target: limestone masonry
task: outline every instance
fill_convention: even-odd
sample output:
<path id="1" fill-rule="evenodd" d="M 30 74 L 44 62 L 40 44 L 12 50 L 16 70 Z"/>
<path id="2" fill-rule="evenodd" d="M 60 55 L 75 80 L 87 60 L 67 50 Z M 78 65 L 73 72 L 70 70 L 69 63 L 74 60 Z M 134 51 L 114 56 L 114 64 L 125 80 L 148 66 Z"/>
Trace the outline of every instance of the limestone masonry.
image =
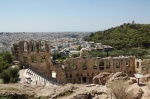
<path id="1" fill-rule="evenodd" d="M 35 40 L 31 40 L 29 41 L 20 41 L 20 42 L 13 45 L 13 53 L 15 57 L 15 59 L 20 61 L 20 68 L 30 68 L 45 76 L 45 77 L 56 81 L 59 83 L 92 83 L 93 81 L 93 77 L 97 75 L 102 72 L 110 72 L 108 73 L 122 72 L 126 73 L 131 76 L 133 76 L 134 73 L 138 72 L 140 71 L 138 71 L 141 66 L 139 66 L 139 61 L 132 56 L 128 57 L 120 56 L 122 57 L 109 57 L 103 58 L 97 57 L 86 57 L 81 55 L 80 57 L 74 58 L 70 58 L 61 63 L 52 62 L 51 58 L 50 47 L 50 42 L 49 42 L 45 40 L 33 41 Z"/>

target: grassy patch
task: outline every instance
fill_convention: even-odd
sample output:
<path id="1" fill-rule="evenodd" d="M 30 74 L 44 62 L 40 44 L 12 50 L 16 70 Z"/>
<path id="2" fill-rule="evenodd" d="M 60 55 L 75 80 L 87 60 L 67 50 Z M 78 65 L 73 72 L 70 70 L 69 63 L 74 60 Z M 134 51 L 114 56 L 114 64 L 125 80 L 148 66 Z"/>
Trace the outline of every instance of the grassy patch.
<path id="1" fill-rule="evenodd" d="M 13 98 L 6 96 L 7 97 L 2 96 L 4 97 L 0 97 L 0 99 L 11 99 Z"/>
<path id="2" fill-rule="evenodd" d="M 58 97 L 67 96 L 68 96 L 70 95 L 74 92 L 70 90 L 65 90 L 67 91 L 61 92 L 58 96 Z"/>

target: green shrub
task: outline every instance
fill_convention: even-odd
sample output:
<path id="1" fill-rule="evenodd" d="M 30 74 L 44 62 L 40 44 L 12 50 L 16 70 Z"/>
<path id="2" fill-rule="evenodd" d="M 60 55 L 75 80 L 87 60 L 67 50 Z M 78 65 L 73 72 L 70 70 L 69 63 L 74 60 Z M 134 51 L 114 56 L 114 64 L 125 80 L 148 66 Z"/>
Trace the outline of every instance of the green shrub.
<path id="1" fill-rule="evenodd" d="M 9 68 L 5 70 L 0 74 L 0 78 L 3 79 L 4 83 L 13 83 L 17 82 L 19 75 L 18 76 L 19 69 L 17 68 Z"/>
<path id="2" fill-rule="evenodd" d="M 13 59 L 11 54 L 7 51 L 4 53 L 3 54 L 3 59 L 10 64 L 11 62 L 12 64 Z"/>

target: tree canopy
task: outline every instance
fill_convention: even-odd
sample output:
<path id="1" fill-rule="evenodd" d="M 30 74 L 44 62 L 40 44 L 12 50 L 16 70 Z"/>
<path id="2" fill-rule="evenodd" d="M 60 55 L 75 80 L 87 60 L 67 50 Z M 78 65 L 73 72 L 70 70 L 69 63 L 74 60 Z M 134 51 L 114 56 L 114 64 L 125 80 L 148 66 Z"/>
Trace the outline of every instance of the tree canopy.
<path id="1" fill-rule="evenodd" d="M 17 82 L 19 76 L 18 73 L 19 69 L 17 67 L 13 68 L 11 67 L 13 59 L 11 54 L 10 53 L 6 51 L 6 52 L 0 54 L 0 79 L 2 79 L 4 83 L 10 83 L 8 82 L 13 83 Z"/>
<path id="2" fill-rule="evenodd" d="M 136 24 L 124 23 L 124 24 L 117 27 L 108 29 L 103 31 L 100 31 L 93 33 L 92 32 L 90 36 L 85 38 L 85 40 L 90 41 L 99 42 L 103 44 L 110 45 L 117 49 L 118 50 L 120 50 L 126 48 L 150 48 L 150 24 Z"/>

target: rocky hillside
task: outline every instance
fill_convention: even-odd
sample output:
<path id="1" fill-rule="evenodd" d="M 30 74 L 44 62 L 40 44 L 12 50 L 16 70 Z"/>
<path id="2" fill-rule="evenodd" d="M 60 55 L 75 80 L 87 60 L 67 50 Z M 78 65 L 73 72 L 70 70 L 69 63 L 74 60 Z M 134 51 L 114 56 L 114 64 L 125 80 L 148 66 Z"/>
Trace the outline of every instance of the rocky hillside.
<path id="1" fill-rule="evenodd" d="M 126 23 L 125 24 L 112 28 L 102 31 L 94 32 L 96 33 L 91 33 L 91 35 L 90 36 L 85 38 L 87 41 L 91 41 L 100 42 L 103 44 L 110 45 L 117 49 L 130 48 L 138 48 L 136 47 L 145 48 L 149 48 L 150 42 L 150 24 L 138 24 L 132 23 L 134 24 Z"/>
<path id="2" fill-rule="evenodd" d="M 109 87 L 97 85 L 98 86 L 86 86 L 82 84 L 69 84 L 62 86 L 55 85 L 47 86 L 35 86 L 19 84 L 0 84 L 0 98 L 3 97 L 2 99 L 110 99 Z M 149 90 L 147 86 L 138 86 L 137 83 L 130 83 L 129 88 L 129 93 L 132 93 L 132 98 L 129 99 L 150 99 L 147 97 L 150 97 L 150 88 Z M 8 98 L 3 98 L 6 97 Z"/>

